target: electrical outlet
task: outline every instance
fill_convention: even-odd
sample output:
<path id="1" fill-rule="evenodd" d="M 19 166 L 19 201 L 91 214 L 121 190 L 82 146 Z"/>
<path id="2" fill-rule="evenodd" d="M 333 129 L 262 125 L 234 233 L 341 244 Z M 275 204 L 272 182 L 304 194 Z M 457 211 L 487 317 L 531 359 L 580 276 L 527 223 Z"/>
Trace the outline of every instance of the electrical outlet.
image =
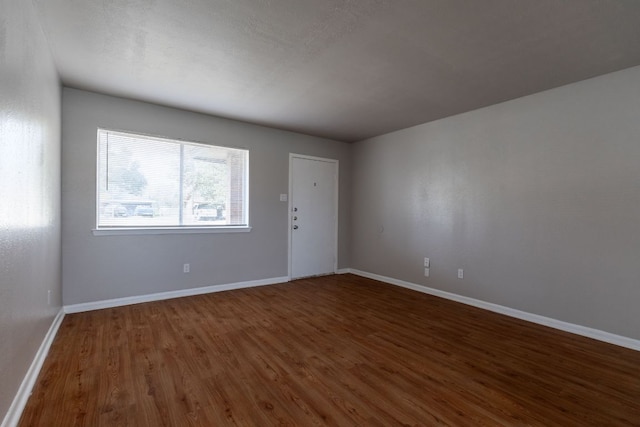
<path id="1" fill-rule="evenodd" d="M 186 263 L 183 266 L 183 273 L 189 273 L 190 271 L 190 264 Z"/>
<path id="2" fill-rule="evenodd" d="M 464 275 L 463 269 L 458 269 L 457 277 L 460 279 L 463 279 Z"/>
<path id="3" fill-rule="evenodd" d="M 430 259 L 426 257 L 424 259 L 424 267 L 429 268 L 430 266 Z"/>
<path id="4" fill-rule="evenodd" d="M 430 272 L 429 268 L 424 268 L 424 275 L 425 277 L 429 277 L 430 273 Z"/>

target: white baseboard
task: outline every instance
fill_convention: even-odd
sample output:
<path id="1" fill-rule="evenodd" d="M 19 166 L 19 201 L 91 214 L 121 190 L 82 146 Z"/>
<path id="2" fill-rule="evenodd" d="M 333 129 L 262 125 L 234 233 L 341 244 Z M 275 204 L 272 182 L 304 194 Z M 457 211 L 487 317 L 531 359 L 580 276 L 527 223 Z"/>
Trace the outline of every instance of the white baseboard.
<path id="1" fill-rule="evenodd" d="M 351 269 L 347 268 L 342 268 L 344 269 L 340 269 L 336 270 L 336 274 L 346 274 L 351 272 Z"/>
<path id="2" fill-rule="evenodd" d="M 209 286 L 150 294 L 112 299 L 92 302 L 68 305 L 64 306 L 64 313 L 75 313 L 142 303 L 203 294 L 253 287 L 289 282 L 289 277 L 277 277 L 275 278 L 265 279 Z"/>
<path id="3" fill-rule="evenodd" d="M 61 308 L 53 321 L 38 350 L 28 370 L 8 411 L 0 427 L 13 427 L 17 426 L 23 411 L 26 405 L 49 350 L 64 317 L 65 313 Z"/>
<path id="4" fill-rule="evenodd" d="M 349 269 L 350 273 L 360 276 L 372 279 L 424 293 L 440 297 L 505 315 L 527 321 L 590 338 L 627 348 L 640 351 L 640 340 L 630 338 L 591 328 L 566 322 L 551 318 L 518 310 L 492 303 L 443 291 L 412 283 L 355 269 Z"/>

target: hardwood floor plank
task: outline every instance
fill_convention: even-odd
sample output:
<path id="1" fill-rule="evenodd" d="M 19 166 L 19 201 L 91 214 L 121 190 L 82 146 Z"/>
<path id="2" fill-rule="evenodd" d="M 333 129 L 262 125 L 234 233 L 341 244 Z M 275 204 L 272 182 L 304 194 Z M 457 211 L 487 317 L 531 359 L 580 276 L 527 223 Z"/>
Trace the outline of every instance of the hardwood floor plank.
<path id="1" fill-rule="evenodd" d="M 351 275 L 341 275 L 294 281 L 290 283 L 197 296 L 68 315 L 62 323 L 21 420 L 21 426 L 267 426 L 271 425 L 312 426 L 392 425 L 511 426 L 640 426 L 640 353 L 472 307 Z"/>

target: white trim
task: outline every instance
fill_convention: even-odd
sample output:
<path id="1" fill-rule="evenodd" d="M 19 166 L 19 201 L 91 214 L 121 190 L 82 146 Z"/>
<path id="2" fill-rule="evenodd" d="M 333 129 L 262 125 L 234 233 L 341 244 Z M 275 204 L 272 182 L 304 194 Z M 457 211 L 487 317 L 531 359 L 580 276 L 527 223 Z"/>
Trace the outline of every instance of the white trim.
<path id="1" fill-rule="evenodd" d="M 334 180 L 334 188 L 335 192 L 334 197 L 335 198 L 334 203 L 335 208 L 334 209 L 334 239 L 335 237 L 334 244 L 335 244 L 334 251 L 334 272 L 337 272 L 338 268 L 339 234 L 339 169 L 339 160 L 334 160 L 336 165 Z"/>
<path id="2" fill-rule="evenodd" d="M 309 160 L 321 161 L 322 162 L 335 163 L 340 162 L 336 159 L 327 158 L 300 154 L 292 153 L 288 153 L 290 154 L 290 159 L 293 157 Z"/>
<path id="3" fill-rule="evenodd" d="M 54 319 L 37 352 L 28 370 L 8 411 L 5 416 L 1 426 L 4 427 L 12 427 L 17 426 L 37 379 L 53 341 L 65 315 L 63 309 L 61 308 Z"/>
<path id="4" fill-rule="evenodd" d="M 289 193 L 288 198 L 288 278 L 292 281 L 292 219 L 292 205 L 293 175 L 293 159 L 295 158 L 332 163 L 336 166 L 334 178 L 335 216 L 335 228 L 334 233 L 335 237 L 334 258 L 334 273 L 338 273 L 339 221 L 339 160 L 299 154 L 289 153 L 289 182 L 288 189 Z"/>
<path id="5" fill-rule="evenodd" d="M 247 226 L 193 227 L 184 226 L 182 227 L 170 227 L 136 228 L 110 228 L 92 229 L 93 236 L 135 235 L 149 235 L 172 234 L 196 234 L 219 233 L 233 233 L 250 232 L 253 227 Z"/>
<path id="6" fill-rule="evenodd" d="M 75 313 L 122 306 L 189 296 L 220 292 L 230 290 L 262 286 L 288 282 L 289 277 L 277 277 L 275 278 L 265 279 L 201 287 L 143 295 L 119 298 L 99 301 L 67 305 L 64 306 L 64 313 Z"/>
<path id="7" fill-rule="evenodd" d="M 342 268 L 344 269 L 337 269 L 336 272 L 336 274 L 342 275 L 340 274 L 346 274 L 351 273 L 351 269 L 347 268 Z"/>
<path id="8" fill-rule="evenodd" d="M 350 273 L 375 280 L 436 296 L 516 318 L 556 329 L 590 338 L 627 348 L 640 351 L 640 340 L 630 338 L 599 330 L 543 316 L 522 311 L 500 305 L 479 300 L 440 290 L 435 289 L 405 281 L 355 269 L 348 269 Z"/>
<path id="9" fill-rule="evenodd" d="M 292 216 L 293 208 L 292 203 L 293 181 L 292 177 L 293 171 L 293 153 L 289 153 L 289 158 L 288 185 L 288 206 L 287 210 L 288 224 L 288 230 L 287 243 L 288 241 L 287 255 L 288 259 L 287 270 L 288 279 L 292 281 Z"/>

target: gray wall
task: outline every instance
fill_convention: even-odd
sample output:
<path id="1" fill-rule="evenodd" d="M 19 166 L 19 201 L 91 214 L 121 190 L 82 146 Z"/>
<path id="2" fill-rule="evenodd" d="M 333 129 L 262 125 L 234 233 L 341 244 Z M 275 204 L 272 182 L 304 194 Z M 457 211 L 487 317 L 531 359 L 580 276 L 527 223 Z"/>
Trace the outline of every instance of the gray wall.
<path id="1" fill-rule="evenodd" d="M 352 267 L 359 269 L 621 335 L 640 340 L 640 260 L 640 68 L 633 68 L 445 119 L 407 129 L 357 143 L 354 151 L 352 230 Z M 423 277 L 423 259 L 431 257 L 431 278 Z M 465 279 L 456 279 L 457 268 L 464 268 Z"/>
<path id="2" fill-rule="evenodd" d="M 0 138 L 0 421 L 4 417 L 44 337 L 61 305 L 60 242 L 60 86 L 46 42 L 37 20 L 31 1 L 0 0 Z M 52 291 L 52 304 L 48 304 L 46 293 Z"/>
<path id="3" fill-rule="evenodd" d="M 290 152 L 340 160 L 339 268 L 349 267 L 350 262 L 348 245 L 351 147 L 347 144 L 150 104 L 65 88 L 63 92 L 63 145 L 62 149 L 63 259 L 64 304 L 72 304 L 212 285 L 287 276 L 288 204 L 279 200 L 279 194 L 288 192 L 288 165 Z M 234 147 L 250 149 L 250 225 L 254 228 L 248 233 L 110 236 L 93 236 L 91 231 L 95 226 L 96 162 L 96 131 L 98 127 L 130 131 Z M 182 273 L 182 263 L 191 263 L 191 273 Z"/>

